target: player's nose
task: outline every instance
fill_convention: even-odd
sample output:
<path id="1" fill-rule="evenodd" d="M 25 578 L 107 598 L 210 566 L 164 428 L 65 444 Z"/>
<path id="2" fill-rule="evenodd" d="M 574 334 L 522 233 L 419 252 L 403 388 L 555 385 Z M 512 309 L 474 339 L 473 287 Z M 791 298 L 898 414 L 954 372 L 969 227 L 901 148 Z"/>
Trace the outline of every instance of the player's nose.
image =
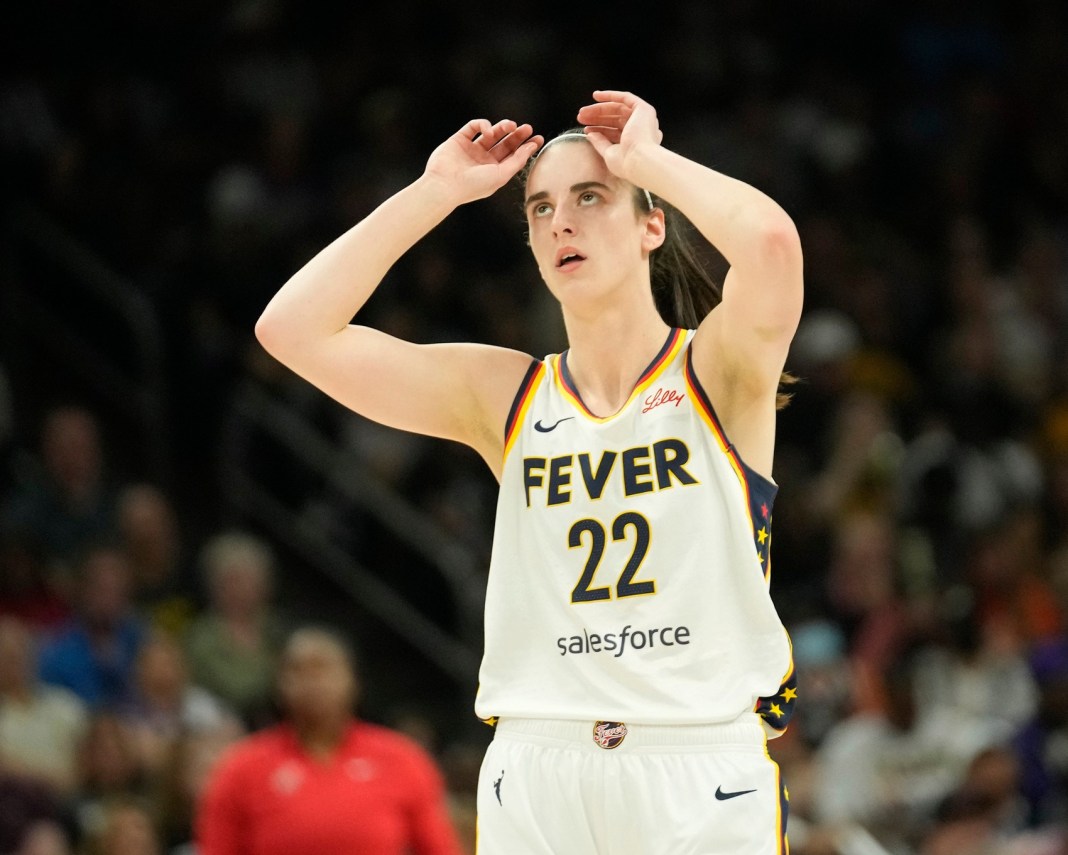
<path id="1" fill-rule="evenodd" d="M 553 212 L 551 225 L 554 237 L 558 237 L 562 235 L 573 235 L 576 231 L 574 220 L 564 206 L 559 206 Z"/>

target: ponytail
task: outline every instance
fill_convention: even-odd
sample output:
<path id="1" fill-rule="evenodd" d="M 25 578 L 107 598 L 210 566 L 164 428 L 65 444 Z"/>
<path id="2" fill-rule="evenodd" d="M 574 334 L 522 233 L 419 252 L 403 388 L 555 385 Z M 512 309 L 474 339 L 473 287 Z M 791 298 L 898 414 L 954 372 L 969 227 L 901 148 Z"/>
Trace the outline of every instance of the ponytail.
<path id="1" fill-rule="evenodd" d="M 714 307 L 722 301 L 721 286 L 714 281 L 698 258 L 691 235 L 694 228 L 676 209 L 661 200 L 656 203 L 665 213 L 665 238 L 663 244 L 650 254 L 650 277 L 655 304 L 662 318 L 669 326 L 694 330 Z M 647 205 L 645 191 L 640 190 L 637 195 L 640 204 Z"/>

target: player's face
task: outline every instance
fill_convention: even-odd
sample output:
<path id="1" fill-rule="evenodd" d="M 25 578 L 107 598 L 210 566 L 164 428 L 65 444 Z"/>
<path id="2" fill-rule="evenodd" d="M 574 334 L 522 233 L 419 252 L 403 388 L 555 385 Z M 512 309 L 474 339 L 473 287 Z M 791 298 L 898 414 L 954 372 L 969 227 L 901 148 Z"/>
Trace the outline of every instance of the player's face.
<path id="1" fill-rule="evenodd" d="M 309 634 L 291 641 L 284 654 L 280 670 L 278 687 L 283 704 L 292 717 L 299 719 L 328 720 L 344 715 L 351 709 L 356 689 L 355 678 L 343 651 L 328 640 Z"/>
<path id="2" fill-rule="evenodd" d="M 550 146 L 538 159 L 527 181 L 525 208 L 531 248 L 542 276 L 552 292 L 563 302 L 607 294 L 621 283 L 629 281 L 648 287 L 648 253 L 658 245 L 657 224 L 663 225 L 660 213 L 643 214 L 635 207 L 633 186 L 613 175 L 593 146 L 583 140 L 563 140 Z"/>

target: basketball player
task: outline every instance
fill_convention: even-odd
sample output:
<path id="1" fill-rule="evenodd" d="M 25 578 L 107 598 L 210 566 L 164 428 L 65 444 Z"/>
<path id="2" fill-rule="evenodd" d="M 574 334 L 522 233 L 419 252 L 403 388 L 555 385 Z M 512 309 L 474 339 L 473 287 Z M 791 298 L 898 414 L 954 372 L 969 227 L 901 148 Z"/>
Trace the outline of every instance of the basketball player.
<path id="1" fill-rule="evenodd" d="M 383 424 L 467 443 L 479 452 L 501 483 L 486 605 L 485 650 L 475 711 L 497 727 L 482 768 L 478 803 L 482 855 L 750 853 L 785 853 L 786 796 L 765 741 L 785 729 L 796 695 L 789 641 L 768 593 L 773 448 L 780 376 L 802 305 L 802 258 L 795 226 L 779 205 L 754 188 L 664 149 L 654 108 L 631 93 L 599 90 L 577 116 L 583 128 L 546 143 L 527 124 L 473 120 L 433 151 L 423 175 L 310 260 L 274 297 L 256 326 L 259 339 L 271 353 L 338 401 Z M 460 204 L 490 196 L 528 164 L 523 186 L 530 246 L 544 282 L 561 306 L 570 348 L 539 361 L 519 352 L 475 344 L 415 345 L 349 322 L 398 258 Z M 679 210 L 731 263 L 720 296 L 671 217 Z"/>

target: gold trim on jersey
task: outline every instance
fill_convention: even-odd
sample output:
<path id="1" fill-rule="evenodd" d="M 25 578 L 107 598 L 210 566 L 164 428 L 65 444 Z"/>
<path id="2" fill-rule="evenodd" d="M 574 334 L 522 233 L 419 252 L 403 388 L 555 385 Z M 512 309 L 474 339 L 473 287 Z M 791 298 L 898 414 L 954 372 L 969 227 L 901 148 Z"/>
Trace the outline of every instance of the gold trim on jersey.
<path id="1" fill-rule="evenodd" d="M 685 345 L 687 337 L 685 330 L 674 327 L 669 334 L 662 349 L 639 378 L 625 404 L 613 415 L 602 417 L 591 412 L 582 400 L 577 390 L 572 383 L 568 381 L 566 365 L 566 354 L 556 354 L 550 357 L 556 385 L 565 399 L 571 402 L 576 409 L 587 419 L 596 423 L 603 423 L 611 420 L 626 410 L 664 371 L 682 350 Z"/>
<path id="2" fill-rule="evenodd" d="M 532 402 L 545 375 L 545 365 L 543 361 L 532 365 L 520 388 L 513 403 L 511 416 L 506 427 L 504 447 L 502 459 L 506 460 L 511 449 L 514 445 L 521 426 L 524 422 Z"/>
<path id="3" fill-rule="evenodd" d="M 684 374 L 686 383 L 697 412 L 710 429 L 719 447 L 727 458 L 741 485 L 744 493 L 746 513 L 749 519 L 753 535 L 756 538 L 756 522 L 753 517 L 748 479 L 736 451 L 723 432 L 714 413 L 711 409 L 705 392 L 700 386 L 693 369 L 692 360 L 692 351 L 687 348 Z"/>

